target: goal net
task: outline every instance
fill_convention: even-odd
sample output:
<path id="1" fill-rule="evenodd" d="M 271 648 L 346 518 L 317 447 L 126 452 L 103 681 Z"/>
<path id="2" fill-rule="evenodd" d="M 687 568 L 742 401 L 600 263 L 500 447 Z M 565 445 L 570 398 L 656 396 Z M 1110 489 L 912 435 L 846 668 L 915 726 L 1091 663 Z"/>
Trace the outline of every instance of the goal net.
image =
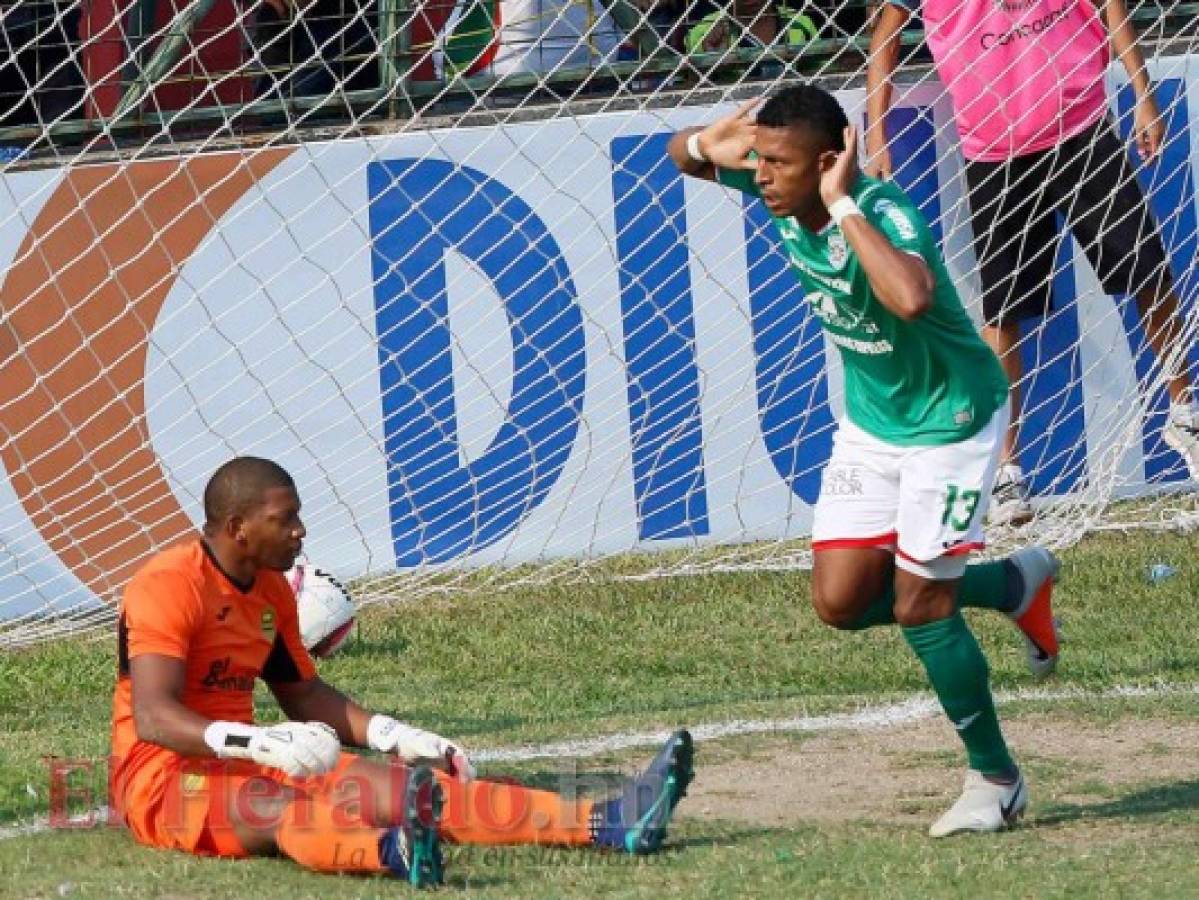
<path id="1" fill-rule="evenodd" d="M 309 558 L 357 583 L 360 601 L 418 600 L 432 593 L 580 577 L 619 577 L 808 564 L 812 511 L 844 398 L 838 353 L 824 339 L 761 205 L 718 186 L 680 178 L 664 152 L 668 135 L 801 78 L 834 90 L 854 123 L 864 121 L 873 11 L 858 0 L 799 4 L 655 0 L 278 0 L 256 5 L 223 0 L 23 0 L 0 10 L 0 279 L 0 647 L 108 628 L 123 584 L 146 556 L 198 527 L 203 486 L 216 466 L 237 453 L 272 457 L 293 473 L 302 494 Z M 1063 547 L 1094 528 L 1188 528 L 1198 507 L 1183 459 L 1163 443 L 1167 373 L 1196 365 L 1195 104 L 1199 104 L 1198 3 L 1130 3 L 1165 129 L 1161 152 L 1135 169 L 1169 256 L 1182 325 L 1164 361 L 1148 349 L 1144 319 L 1129 296 L 1109 296 L 1070 231 L 1057 222 L 1051 312 L 1021 325 L 1021 457 L 1036 514 L 1028 525 L 991 529 L 992 553 L 1034 540 Z M 895 179 L 928 215 L 970 315 L 980 319 L 980 279 L 952 104 L 913 19 L 903 31 L 887 129 Z M 1104 74 L 1114 129 L 1132 146 L 1135 96 L 1120 58 Z M 1018 24 L 997 41 L 1032 40 L 1050 21 L 1020 19 L 1029 3 L 1001 4 Z"/>

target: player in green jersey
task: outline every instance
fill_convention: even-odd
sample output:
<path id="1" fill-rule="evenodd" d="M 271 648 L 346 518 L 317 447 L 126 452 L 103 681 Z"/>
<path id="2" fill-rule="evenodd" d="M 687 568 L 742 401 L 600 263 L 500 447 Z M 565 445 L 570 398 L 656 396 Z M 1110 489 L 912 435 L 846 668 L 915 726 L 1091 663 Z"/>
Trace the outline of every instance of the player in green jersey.
<path id="1" fill-rule="evenodd" d="M 840 353 L 845 374 L 845 418 L 840 422 L 816 507 L 813 528 L 812 602 L 822 621 L 847 631 L 898 623 L 966 747 L 969 765 L 963 795 L 929 830 L 936 837 L 964 831 L 994 831 L 1015 823 L 1027 805 L 1027 786 L 1003 739 L 991 694 L 987 662 L 959 610 L 965 606 L 993 609 L 1010 615 L 1024 634 L 1033 675 L 1049 675 L 1057 661 L 1058 643 L 1049 601 L 1059 563 L 1049 551 L 1033 546 L 996 562 L 966 566 L 969 551 L 982 547 L 983 521 L 1008 419 L 1007 382 L 996 356 L 983 342 L 965 312 L 929 228 L 909 198 L 896 185 L 864 177 L 857 164 L 857 135 L 834 96 L 814 85 L 798 85 L 777 92 L 755 112 L 756 100 L 706 127 L 680 130 L 667 145 L 671 158 L 684 174 L 725 184 L 760 198 L 771 215 L 809 306 Z"/>

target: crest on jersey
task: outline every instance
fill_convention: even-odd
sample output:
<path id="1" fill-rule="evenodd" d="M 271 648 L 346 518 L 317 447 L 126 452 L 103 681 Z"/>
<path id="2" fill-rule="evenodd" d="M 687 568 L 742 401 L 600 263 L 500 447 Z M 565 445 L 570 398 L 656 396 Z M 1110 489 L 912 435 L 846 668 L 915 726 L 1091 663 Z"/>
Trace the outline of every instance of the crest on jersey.
<path id="1" fill-rule="evenodd" d="M 267 640 L 271 641 L 275 640 L 276 632 L 275 611 L 269 607 L 263 610 L 261 618 L 261 629 L 264 636 Z"/>
<path id="2" fill-rule="evenodd" d="M 811 307 L 818 317 L 827 322 L 835 322 L 838 318 L 837 306 L 832 297 L 826 293 L 819 291 L 814 291 L 807 294 L 807 299 Z"/>
<path id="3" fill-rule="evenodd" d="M 848 257 L 848 251 L 846 242 L 842 234 L 838 231 L 833 231 L 830 235 L 828 241 L 828 259 L 831 265 L 837 268 L 844 266 Z"/>

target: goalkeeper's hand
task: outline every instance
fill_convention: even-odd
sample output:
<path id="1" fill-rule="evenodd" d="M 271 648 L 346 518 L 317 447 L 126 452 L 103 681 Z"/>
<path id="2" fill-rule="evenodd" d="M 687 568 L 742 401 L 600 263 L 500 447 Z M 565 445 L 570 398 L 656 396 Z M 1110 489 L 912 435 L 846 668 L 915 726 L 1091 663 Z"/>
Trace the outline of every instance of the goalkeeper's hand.
<path id="1" fill-rule="evenodd" d="M 335 730 L 323 722 L 287 722 L 264 727 L 253 726 L 240 723 L 212 722 L 205 731 L 205 740 L 219 758 L 249 759 L 261 765 L 279 769 L 293 777 L 305 777 L 325 774 L 335 768 L 340 756 L 341 746 Z"/>
<path id="2" fill-rule="evenodd" d="M 476 773 L 465 752 L 460 746 L 434 733 L 410 726 L 384 715 L 374 715 L 368 725 L 368 744 L 373 750 L 396 754 L 407 764 L 430 764 L 465 782 L 475 779 Z"/>

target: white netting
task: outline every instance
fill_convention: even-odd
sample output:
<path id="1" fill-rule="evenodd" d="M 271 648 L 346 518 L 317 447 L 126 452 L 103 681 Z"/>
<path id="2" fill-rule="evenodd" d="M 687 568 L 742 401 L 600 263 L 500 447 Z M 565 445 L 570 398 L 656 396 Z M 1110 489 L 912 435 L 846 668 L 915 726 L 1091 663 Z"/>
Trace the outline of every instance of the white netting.
<path id="1" fill-rule="evenodd" d="M 811 508 L 842 394 L 839 364 L 822 339 L 760 207 L 718 187 L 680 180 L 665 155 L 666 136 L 800 76 L 834 89 L 855 122 L 864 115 L 872 16 L 865 3 L 677 2 L 670 0 L 321 0 L 243 4 L 227 0 L 26 0 L 0 6 L 0 145 L 10 161 L 0 177 L 0 428 L 0 647 L 107 627 L 111 601 L 140 560 L 195 527 L 205 479 L 233 453 L 277 458 L 300 483 L 312 560 L 359 583 L 365 601 L 602 573 L 609 578 L 807 564 Z M 1107 297 L 1083 254 L 1058 230 L 1054 315 L 1026 330 L 1022 456 L 1038 512 L 1030 525 L 993 533 L 996 550 L 1033 538 L 1061 546 L 1098 527 L 1190 527 L 1198 515 L 1183 459 L 1163 445 L 1164 380 L 1131 300 Z M 1159 222 L 1182 307 L 1172 349 L 1195 364 L 1195 203 L 1196 3 L 1135 5 L 1133 14 L 1167 128 L 1161 155 L 1139 174 Z M 896 178 L 929 213 L 971 314 L 979 316 L 979 272 L 951 108 L 913 21 L 902 33 L 888 132 Z M 1106 75 L 1113 118 L 1122 137 L 1133 129 L 1128 79 L 1117 59 Z M 1018 24 L 996 40 L 1028 42 L 1051 20 L 1021 22 L 1038 1 L 997 4 Z M 616 554 L 672 552 L 613 561 Z"/>

